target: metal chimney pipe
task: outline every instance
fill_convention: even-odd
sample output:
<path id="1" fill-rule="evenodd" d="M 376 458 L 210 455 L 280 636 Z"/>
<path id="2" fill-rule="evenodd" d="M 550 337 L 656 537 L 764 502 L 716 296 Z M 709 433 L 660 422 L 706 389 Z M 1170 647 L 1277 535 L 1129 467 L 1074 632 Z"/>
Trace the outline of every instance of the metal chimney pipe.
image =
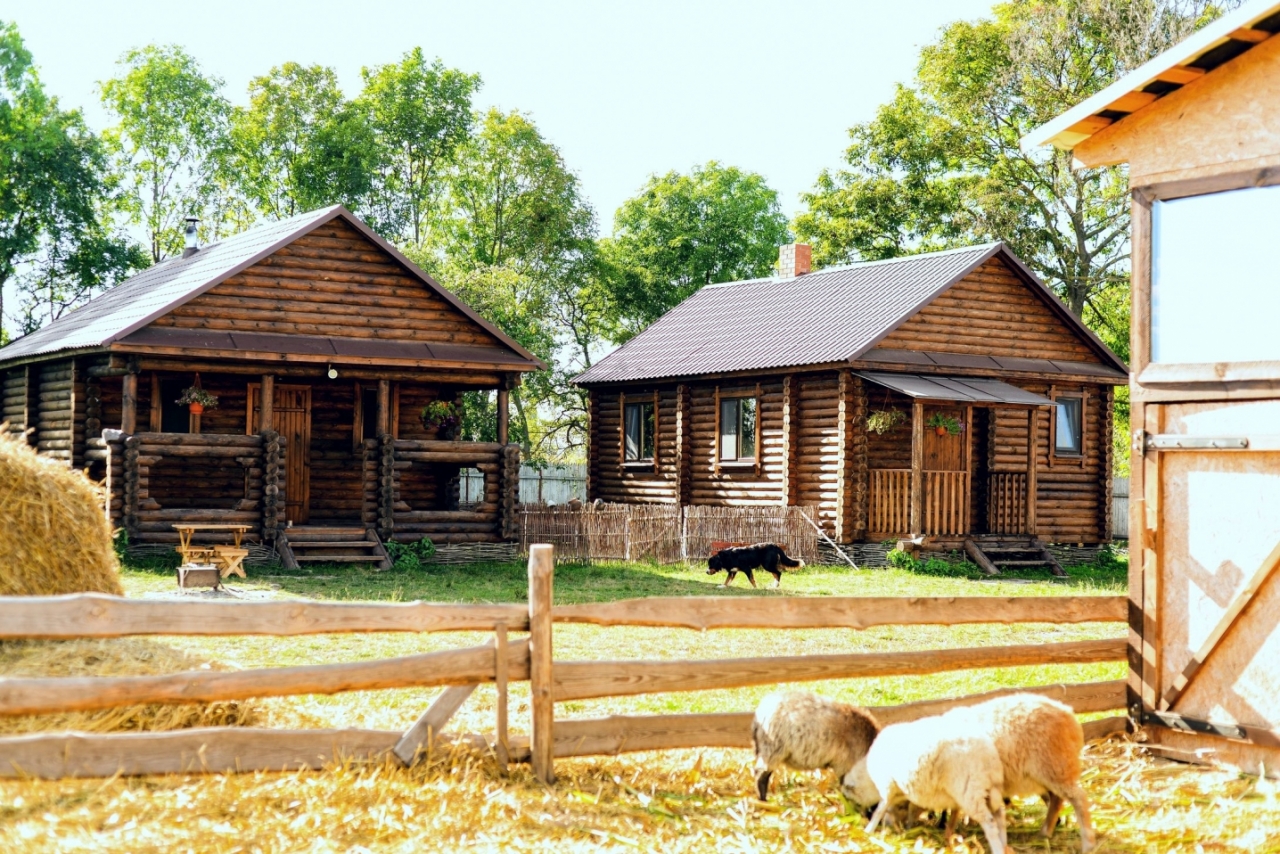
<path id="1" fill-rule="evenodd" d="M 194 254 L 199 251 L 199 246 L 197 234 L 197 227 L 199 220 L 197 217 L 186 217 L 185 240 L 185 244 L 182 257 L 186 258 Z"/>

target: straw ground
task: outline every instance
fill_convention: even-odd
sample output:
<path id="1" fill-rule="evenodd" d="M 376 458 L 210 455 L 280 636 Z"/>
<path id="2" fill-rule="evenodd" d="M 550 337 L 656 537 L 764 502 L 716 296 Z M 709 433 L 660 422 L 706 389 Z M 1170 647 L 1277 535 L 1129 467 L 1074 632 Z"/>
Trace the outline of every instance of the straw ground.
<path id="1" fill-rule="evenodd" d="M 420 851 L 424 850 L 927 851 L 944 847 L 939 831 L 924 828 L 868 838 L 828 777 L 796 773 L 783 776 L 769 805 L 753 799 L 749 751 L 701 750 L 558 761 L 556 787 L 543 788 L 523 766 L 503 776 L 491 758 L 468 754 L 435 757 L 409 771 L 383 764 L 332 767 L 321 772 L 49 782 L 0 782 L 0 849 L 20 851 Z M 1086 778 L 1104 851 L 1280 851 L 1280 830 L 1273 830 L 1276 801 L 1266 782 L 1144 758 L 1128 742 L 1113 740 L 1088 747 Z M 558 626 L 557 658 L 700 658 L 963 646 L 1115 636 L 1118 626 L 1079 625 L 793 632 L 710 632 Z M 523 595 L 523 567 L 501 565 L 399 574 L 327 569 L 283 577 L 252 577 L 248 585 L 280 595 L 340 599 L 519 600 Z M 373 658 L 470 644 L 480 637 L 378 635 L 299 638 L 162 639 L 178 651 L 193 649 L 230 667 L 247 667 Z M 1122 588 L 1123 571 L 1080 573 L 1067 585 L 1045 582 L 1023 585 L 915 575 L 897 570 L 857 572 L 818 568 L 787 578 L 791 595 L 1029 595 L 1055 593 L 1114 593 Z M 1010 685 L 1119 678 L 1121 664 L 1001 670 L 829 683 L 815 687 L 831 696 L 872 706 L 969 693 Z M 431 691 L 394 691 L 260 702 L 266 725 L 406 727 L 430 700 Z M 590 601 L 646 595 L 717 594 L 716 584 L 695 570 L 631 565 L 557 568 L 557 602 Z M 749 710 L 767 688 L 561 704 L 561 717 L 616 713 Z M 1075 827 L 1063 828 L 1049 846 L 1032 835 L 1043 806 L 1030 801 L 1011 811 L 1014 850 L 1078 851 Z M 493 690 L 480 689 L 453 726 L 479 732 L 493 727 Z M 171 575 L 125 572 L 129 595 L 154 595 L 173 589 Z M 527 719 L 527 691 L 512 691 L 513 728 Z M 968 828 L 959 846 L 980 851 L 980 836 Z M 723 595 L 776 595 L 735 591 Z"/>

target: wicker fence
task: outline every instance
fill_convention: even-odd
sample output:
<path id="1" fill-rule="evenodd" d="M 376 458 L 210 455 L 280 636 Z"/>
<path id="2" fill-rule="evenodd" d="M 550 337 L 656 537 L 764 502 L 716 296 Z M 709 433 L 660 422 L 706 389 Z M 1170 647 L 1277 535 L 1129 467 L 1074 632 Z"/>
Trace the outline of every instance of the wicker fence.
<path id="1" fill-rule="evenodd" d="M 663 564 L 708 557 L 714 550 L 713 544 L 729 542 L 740 543 L 772 542 L 782 545 L 790 555 L 814 562 L 818 555 L 818 533 L 808 520 L 816 517 L 816 508 L 788 507 L 733 507 L 606 504 L 578 508 L 525 505 L 521 512 L 521 548 L 526 554 L 532 543 L 554 544 L 558 560 L 575 562 L 651 560 Z"/>

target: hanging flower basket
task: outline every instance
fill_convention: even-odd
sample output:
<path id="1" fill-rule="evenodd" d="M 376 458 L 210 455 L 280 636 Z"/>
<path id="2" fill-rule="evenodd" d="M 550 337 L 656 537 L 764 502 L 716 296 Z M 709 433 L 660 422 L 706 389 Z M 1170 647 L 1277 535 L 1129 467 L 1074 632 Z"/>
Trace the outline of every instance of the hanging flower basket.
<path id="1" fill-rule="evenodd" d="M 201 414 L 206 409 L 216 408 L 218 404 L 218 397 L 196 386 L 185 388 L 181 396 L 175 402 L 181 405 L 187 405 L 191 414 Z"/>
<path id="2" fill-rule="evenodd" d="M 461 412 L 459 407 L 452 402 L 438 400 L 429 403 L 421 410 L 420 417 L 425 429 L 430 430 L 437 430 L 440 438 L 444 440 L 456 440 L 458 430 L 461 424 Z"/>
<path id="3" fill-rule="evenodd" d="M 899 425 L 905 422 L 906 414 L 899 409 L 876 410 L 869 414 L 866 420 L 867 428 L 878 435 L 882 435 L 893 430 Z"/>
<path id="4" fill-rule="evenodd" d="M 936 435 L 940 436 L 960 434 L 963 428 L 963 424 L 958 418 L 940 413 L 936 413 L 926 420 L 926 426 L 934 428 Z"/>

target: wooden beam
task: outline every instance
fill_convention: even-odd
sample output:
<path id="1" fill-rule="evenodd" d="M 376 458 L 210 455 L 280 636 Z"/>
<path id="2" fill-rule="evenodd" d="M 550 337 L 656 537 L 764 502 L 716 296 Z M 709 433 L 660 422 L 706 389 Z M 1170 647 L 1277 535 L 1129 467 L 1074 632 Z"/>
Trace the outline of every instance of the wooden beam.
<path id="1" fill-rule="evenodd" d="M 1261 563 L 1183 670 L 1164 693 L 1160 705 L 1162 711 L 1170 710 L 1184 694 L 1199 674 L 1222 640 L 1253 601 L 1262 587 L 1280 565 L 1280 543 L 1278 543 Z"/>
<path id="2" fill-rule="evenodd" d="M 1273 34 L 1267 31 L 1247 28 L 1239 28 L 1228 34 L 1228 38 L 1232 40 L 1254 44 L 1258 44 L 1266 40 Z"/>
<path id="3" fill-rule="evenodd" d="M 501 621 L 517 632 L 528 628 L 528 609 L 521 605 L 470 605 L 423 603 L 361 603 L 289 601 L 188 601 L 166 602 L 88 593 L 46 597 L 0 597 L 0 640 L 159 635 L 217 636 L 238 635 L 272 635 L 281 636 L 357 632 L 486 631 Z"/>
<path id="4" fill-rule="evenodd" d="M 1033 537 L 1037 534 L 1036 516 L 1037 494 L 1038 442 L 1039 409 L 1031 407 L 1028 411 L 1027 461 L 1027 475 L 1026 526 L 1027 534 Z"/>
<path id="5" fill-rule="evenodd" d="M 507 627 L 505 623 L 498 623 L 495 628 L 495 667 L 496 709 L 495 750 L 500 764 L 505 768 L 510 762 L 510 752 L 508 726 L 508 642 Z"/>
<path id="6" fill-rule="evenodd" d="M 637 694 L 708 690 L 766 684 L 902 675 L 918 675 L 968 669 L 1030 665 L 1089 663 L 1124 660 L 1126 641 L 1121 639 L 965 649 L 692 661 L 616 661 L 562 662 L 555 666 L 555 698 L 556 702 Z"/>
<path id="7" fill-rule="evenodd" d="M 137 432 L 137 385 L 138 375 L 134 373 L 128 373 L 122 379 L 122 406 L 121 431 L 126 434 L 132 434 Z"/>
<path id="8" fill-rule="evenodd" d="M 1141 91 L 1134 91 L 1126 94 L 1107 105 L 1106 110 L 1130 113 L 1134 112 L 1158 100 L 1158 95 Z"/>
<path id="9" fill-rule="evenodd" d="M 373 661 L 271 668 L 233 672 L 191 671 L 156 676 L 112 677 L 12 678 L 0 681 L 0 715 L 48 714 L 108 708 L 147 703 L 199 703 L 259 697 L 341 693 L 351 691 L 491 682 L 495 679 L 492 648 L 481 646 Z M 523 642 L 511 645 L 511 672 L 515 678 L 528 678 L 528 643 Z"/>
<path id="10" fill-rule="evenodd" d="M 445 689 L 392 748 L 392 752 L 406 767 L 413 764 L 420 751 L 429 751 L 440 732 L 478 686 L 477 682 L 472 684 L 451 686 Z"/>
<path id="11" fill-rule="evenodd" d="M 909 532 L 912 537 L 918 537 L 923 534 L 925 490 L 923 469 L 924 463 L 924 403 L 918 400 L 913 402 L 912 415 L 911 480 L 910 485 Z"/>
<path id="12" fill-rule="evenodd" d="M 384 378 L 378 380 L 378 393 L 377 397 L 378 403 L 377 426 L 378 435 L 382 436 L 391 432 L 391 400 L 390 381 Z"/>
<path id="13" fill-rule="evenodd" d="M 258 432 L 274 430 L 274 374 L 267 373 L 262 375 L 259 390 L 260 406 L 259 425 Z"/>
<path id="14" fill-rule="evenodd" d="M 1166 711 L 1148 711 L 1143 714 L 1142 721 L 1143 726 L 1157 726 L 1180 731 L 1213 736 L 1267 747 L 1280 748 L 1280 731 L 1263 727 L 1222 722 L 1205 721 Z"/>
<path id="15" fill-rule="evenodd" d="M 508 443 L 510 413 L 509 408 L 509 391 L 505 388 L 500 388 L 497 392 L 497 439 L 500 446 Z"/>
<path id="16" fill-rule="evenodd" d="M 1157 73 L 1155 80 L 1184 85 L 1199 79 L 1208 72 L 1204 69 L 1188 66 L 1177 66 Z"/>
<path id="17" fill-rule="evenodd" d="M 1127 597 L 1121 596 L 1012 597 L 776 597 L 765 598 L 691 597 L 653 597 L 598 603 L 556 606 L 552 611 L 554 622 L 617 626 L 679 627 L 697 630 L 739 628 L 799 629 L 804 628 L 866 628 L 885 625 L 954 625 L 978 623 L 999 623 L 1048 622 L 1062 624 L 1090 622 L 1124 622 L 1127 614 Z"/>
<path id="18" fill-rule="evenodd" d="M 545 784 L 550 785 L 554 782 L 554 682 L 551 615 L 553 598 L 554 550 L 552 545 L 536 544 L 531 546 L 528 567 L 529 638 L 524 647 L 528 654 L 531 702 L 531 759 L 535 776 Z"/>

